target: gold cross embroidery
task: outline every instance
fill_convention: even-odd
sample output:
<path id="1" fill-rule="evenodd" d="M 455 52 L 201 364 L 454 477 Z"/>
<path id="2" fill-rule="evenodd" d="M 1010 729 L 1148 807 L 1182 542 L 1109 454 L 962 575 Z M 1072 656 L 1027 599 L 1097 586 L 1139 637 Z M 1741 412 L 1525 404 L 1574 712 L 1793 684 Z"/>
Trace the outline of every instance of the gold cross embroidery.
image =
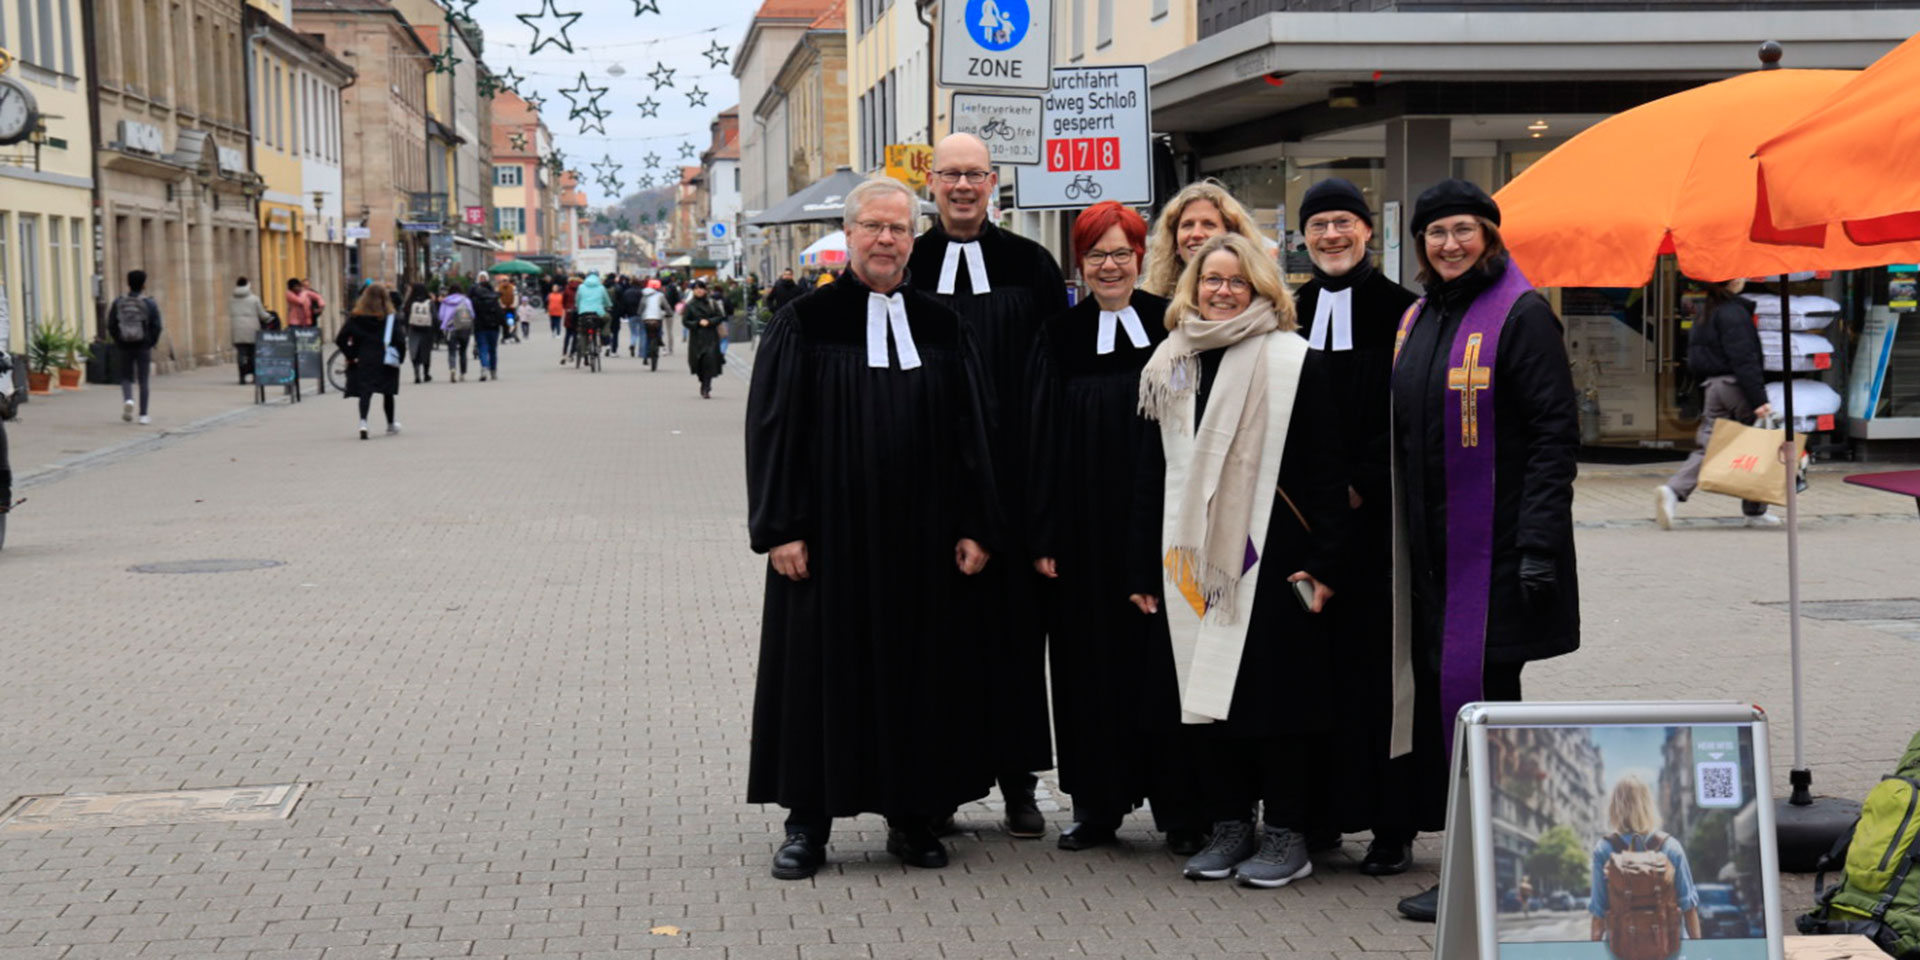
<path id="1" fill-rule="evenodd" d="M 1469 337 L 1464 350 L 1462 366 L 1448 370 L 1448 389 L 1461 392 L 1461 438 L 1463 447 L 1478 447 L 1478 392 L 1490 388 L 1491 369 L 1478 365 L 1483 334 L 1474 332 Z"/>

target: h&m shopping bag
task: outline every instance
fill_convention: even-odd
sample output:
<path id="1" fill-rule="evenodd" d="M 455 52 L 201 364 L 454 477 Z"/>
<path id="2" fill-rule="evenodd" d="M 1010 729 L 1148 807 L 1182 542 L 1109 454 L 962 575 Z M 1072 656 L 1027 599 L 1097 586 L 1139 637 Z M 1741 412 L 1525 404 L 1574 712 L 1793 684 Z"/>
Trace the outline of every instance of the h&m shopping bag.
<path id="1" fill-rule="evenodd" d="M 1783 461 L 1780 451 L 1784 441 L 1784 430 L 1751 427 L 1729 419 L 1719 419 L 1714 423 L 1706 455 L 1699 473 L 1699 489 L 1775 505 L 1784 505 L 1789 464 Z M 1805 448 L 1806 434 L 1796 432 L 1793 463 L 1797 464 Z"/>

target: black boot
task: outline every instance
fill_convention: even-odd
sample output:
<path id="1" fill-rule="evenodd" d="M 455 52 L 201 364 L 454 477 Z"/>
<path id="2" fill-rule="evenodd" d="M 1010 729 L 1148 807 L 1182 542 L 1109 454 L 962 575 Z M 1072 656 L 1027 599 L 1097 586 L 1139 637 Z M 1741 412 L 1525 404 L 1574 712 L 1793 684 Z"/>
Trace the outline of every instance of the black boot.
<path id="1" fill-rule="evenodd" d="M 935 837 L 931 828 L 923 823 L 907 819 L 896 821 L 890 819 L 887 851 L 909 865 L 932 869 L 946 867 L 949 862 L 947 852 L 943 844 Z"/>
<path id="2" fill-rule="evenodd" d="M 1116 818 L 1104 818 L 1077 820 L 1060 834 L 1057 845 L 1059 849 L 1070 851 L 1080 851 L 1117 843 L 1117 828 L 1120 821 Z"/>
<path id="3" fill-rule="evenodd" d="M 1033 792 L 1038 779 L 1029 773 L 1006 774 L 999 778 L 999 784 L 1006 807 L 1006 830 L 1013 837 L 1023 839 L 1035 839 L 1043 837 L 1046 831 L 1045 820 L 1038 809 Z"/>
<path id="4" fill-rule="evenodd" d="M 1399 912 L 1408 919 L 1423 922 L 1436 922 L 1438 906 L 1439 887 L 1437 884 L 1422 892 L 1399 900 L 1397 907 Z"/>
<path id="5" fill-rule="evenodd" d="M 805 831 L 789 831 L 784 843 L 778 848 L 774 856 L 771 873 L 774 878 L 785 880 L 798 880 L 813 876 L 824 862 L 824 844 L 813 839 Z"/>
<path id="6" fill-rule="evenodd" d="M 1371 876 L 1391 876 L 1403 873 L 1412 866 L 1411 840 L 1390 834 L 1377 834 L 1368 849 L 1360 867 L 1362 873 Z"/>

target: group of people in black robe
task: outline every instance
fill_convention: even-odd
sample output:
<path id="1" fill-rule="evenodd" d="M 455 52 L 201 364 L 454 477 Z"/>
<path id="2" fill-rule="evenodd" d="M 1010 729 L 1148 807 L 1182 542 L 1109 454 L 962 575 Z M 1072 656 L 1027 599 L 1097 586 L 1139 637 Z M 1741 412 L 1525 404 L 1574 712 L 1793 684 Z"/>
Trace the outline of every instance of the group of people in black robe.
<path id="1" fill-rule="evenodd" d="M 1443 825 L 1453 713 L 1466 701 L 1518 699 L 1522 665 L 1576 649 L 1579 623 L 1570 512 L 1578 420 L 1558 319 L 1505 255 L 1495 202 L 1466 181 L 1446 180 L 1418 198 L 1411 221 L 1426 297 L 1417 298 L 1371 266 L 1372 213 L 1360 189 L 1340 179 L 1316 183 L 1298 211 L 1315 278 L 1290 292 L 1246 209 L 1215 182 L 1192 184 L 1165 205 L 1152 230 L 1134 210 L 1108 201 L 1081 212 L 1072 230 L 1073 264 L 1086 295 L 1069 307 L 1065 277 L 1046 248 L 992 224 L 987 209 L 998 183 L 985 144 L 961 133 L 936 145 L 930 186 L 939 218 L 916 238 L 918 197 L 891 179 L 866 181 L 846 198 L 849 268 L 840 281 L 784 304 L 768 327 L 754 367 L 746 436 L 752 548 L 769 556 L 747 799 L 789 811 L 772 875 L 802 880 L 822 867 L 833 819 L 875 812 L 887 819 L 887 851 L 915 867 L 944 867 L 955 809 L 999 790 L 1011 836 L 1044 837 L 1035 773 L 1055 767 L 1073 813 L 1057 844 L 1076 851 L 1119 842 L 1124 818 L 1144 804 L 1189 877 L 1275 888 L 1311 874 L 1314 856 L 1352 833 L 1372 833 L 1360 870 L 1382 876 L 1408 870 L 1415 833 Z M 1400 903 L 1408 917 L 1432 919 L 1437 897 L 1433 889 Z"/>

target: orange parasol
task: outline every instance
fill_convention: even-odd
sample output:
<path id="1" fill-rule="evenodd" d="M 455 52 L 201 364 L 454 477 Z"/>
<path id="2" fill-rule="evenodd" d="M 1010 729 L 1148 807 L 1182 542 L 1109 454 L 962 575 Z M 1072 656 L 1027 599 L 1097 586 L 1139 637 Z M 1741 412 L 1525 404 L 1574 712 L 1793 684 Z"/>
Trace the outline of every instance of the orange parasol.
<path id="1" fill-rule="evenodd" d="M 1785 230 L 1842 222 L 1850 240 L 1861 243 L 1886 243 L 1920 238 L 1920 125 L 1913 122 L 1912 94 L 1920 87 L 1920 35 L 1914 36 L 1849 81 L 1796 122 L 1760 145 L 1757 154 L 1760 215 L 1756 217 L 1756 233 L 1768 226 Z"/>
<path id="2" fill-rule="evenodd" d="M 1798 235 L 1765 243 L 1751 238 L 1755 216 L 1755 147 L 1781 127 L 1778 117 L 1804 115 L 1860 75 L 1857 71 L 1769 70 L 1743 74 L 1651 102 L 1601 121 L 1538 161 L 1495 195 L 1503 214 L 1502 236 L 1529 278 L 1540 286 L 1633 287 L 1648 282 L 1660 253 L 1673 252 L 1684 275 L 1706 280 L 1777 275 L 1812 269 L 1850 269 L 1920 258 L 1920 244 L 1858 246 L 1835 226 L 1809 238 Z"/>

